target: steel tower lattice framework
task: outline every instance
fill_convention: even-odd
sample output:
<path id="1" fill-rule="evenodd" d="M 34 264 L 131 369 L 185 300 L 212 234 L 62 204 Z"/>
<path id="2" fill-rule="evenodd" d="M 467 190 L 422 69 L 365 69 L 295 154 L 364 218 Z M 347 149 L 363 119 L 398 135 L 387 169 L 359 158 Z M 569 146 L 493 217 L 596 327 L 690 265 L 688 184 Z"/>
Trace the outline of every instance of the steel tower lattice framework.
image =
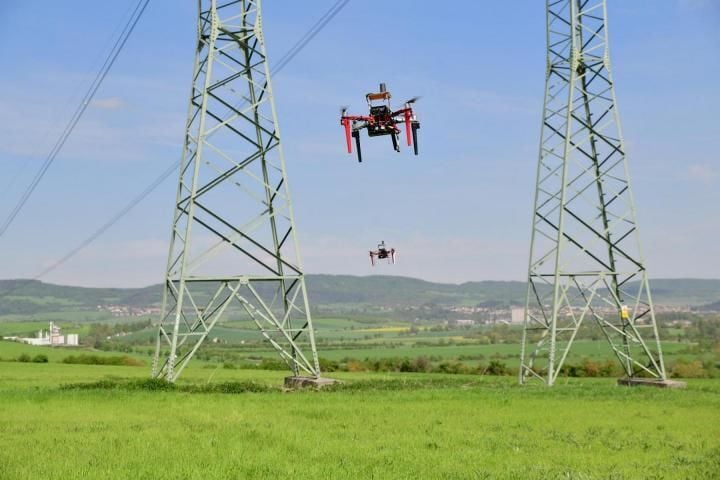
<path id="1" fill-rule="evenodd" d="M 545 97 L 535 195 L 527 294 L 519 379 L 522 384 L 533 378 L 553 386 L 583 323 L 596 321 L 628 377 L 645 376 L 664 380 L 666 376 L 647 275 L 641 252 L 635 210 L 609 61 L 606 0 L 547 0 L 546 7 L 547 64 Z"/>
<path id="2" fill-rule="evenodd" d="M 271 343 L 295 375 L 320 376 L 311 317 L 296 235 L 263 35 L 260 0 L 199 0 L 198 33 L 193 82 L 169 252 L 162 309 L 152 373 L 154 377 L 175 381 L 203 342 L 222 318 L 237 318 L 254 323 L 264 338 Z"/>

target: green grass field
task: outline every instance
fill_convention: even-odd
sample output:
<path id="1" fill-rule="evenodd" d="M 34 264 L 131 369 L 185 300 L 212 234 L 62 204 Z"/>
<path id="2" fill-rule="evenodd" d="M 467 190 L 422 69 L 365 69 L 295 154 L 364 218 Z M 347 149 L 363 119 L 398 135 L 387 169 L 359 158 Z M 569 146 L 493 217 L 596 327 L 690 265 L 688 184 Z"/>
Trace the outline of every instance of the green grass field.
<path id="1" fill-rule="evenodd" d="M 445 478 L 590 479 L 708 479 L 720 477 L 720 380 L 691 380 L 687 390 L 616 387 L 613 379 L 564 379 L 554 388 L 515 385 L 515 378 L 427 374 L 333 373 L 345 383 L 340 388 L 323 391 L 283 392 L 277 387 L 262 393 L 219 394 L 117 389 L 61 390 L 60 385 L 109 379 L 147 378 L 148 367 L 51 364 L 0 362 L 0 479 L 129 479 L 263 479 L 267 478 L 318 479 L 441 479 Z M 187 369 L 180 384 L 202 384 L 248 380 L 275 387 L 280 386 L 284 372 L 214 369 L 197 362 Z"/>
<path id="2" fill-rule="evenodd" d="M 27 335 L 31 336 L 36 334 L 40 329 L 47 330 L 48 328 L 48 323 L 36 321 L 32 322 L 28 321 L 26 322 L 0 322 L 0 336 L 23 336 Z"/>
<path id="3" fill-rule="evenodd" d="M 405 344 L 397 346 L 389 346 L 381 340 L 374 345 L 360 345 L 353 347 L 342 345 L 319 345 L 319 355 L 325 359 L 338 361 L 348 358 L 360 360 L 368 359 L 373 360 L 385 358 L 416 358 L 421 356 L 448 361 L 457 360 L 469 365 L 474 365 L 480 362 L 486 363 L 493 359 L 498 359 L 511 368 L 519 367 L 520 343 L 512 343 L 481 345 L 477 344 L 437 344 L 429 345 Z M 574 345 L 568 358 L 568 363 L 577 363 L 584 359 L 599 360 L 615 359 L 613 352 L 605 341 L 590 341 L 578 340 Z M 240 358 L 255 357 L 275 358 L 277 353 L 266 345 L 249 347 L 237 346 L 225 350 L 235 352 Z M 688 345 L 675 342 L 664 342 L 663 347 L 666 361 L 671 362 L 682 356 Z"/>
<path id="4" fill-rule="evenodd" d="M 22 354 L 26 354 L 33 357 L 39 354 L 47 356 L 50 362 L 61 362 L 65 357 L 76 355 L 88 354 L 105 357 L 125 355 L 145 361 L 150 361 L 149 357 L 137 354 L 129 354 L 117 352 L 92 350 L 85 347 L 58 347 L 34 346 L 8 341 L 0 341 L 0 360 L 15 360 Z M 1 362 L 0 365 L 6 365 Z"/>
<path id="5" fill-rule="evenodd" d="M 10 314 L 0 315 L 0 323 L 9 322 L 21 322 L 36 321 L 46 323 L 45 328 L 47 328 L 47 322 L 52 321 L 63 323 L 72 322 L 72 323 L 81 322 L 106 322 L 111 321 L 115 322 L 119 321 L 137 319 L 137 317 L 113 317 L 108 311 L 80 310 L 66 310 L 54 312 L 42 312 L 31 314 Z"/>

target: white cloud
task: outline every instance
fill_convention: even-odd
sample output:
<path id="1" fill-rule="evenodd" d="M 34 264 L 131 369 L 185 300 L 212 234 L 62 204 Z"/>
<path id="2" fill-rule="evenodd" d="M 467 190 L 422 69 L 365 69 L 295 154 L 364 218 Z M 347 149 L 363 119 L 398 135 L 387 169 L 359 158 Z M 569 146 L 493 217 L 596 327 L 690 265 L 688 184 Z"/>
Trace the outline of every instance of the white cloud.
<path id="1" fill-rule="evenodd" d="M 140 115 L 129 107 L 138 104 L 124 95 L 103 97 L 93 100 L 62 150 L 61 157 L 77 160 L 108 161 L 145 161 L 149 156 L 158 154 L 152 148 L 171 148 L 179 152 L 182 137 L 185 112 L 174 109 L 182 104 L 163 91 L 161 85 L 151 80 L 144 83 L 141 79 L 117 77 L 112 80 L 114 90 L 125 90 L 143 93 L 136 98 L 144 96 L 152 98 L 158 103 Z M 49 152 L 68 121 L 77 99 L 69 101 L 47 92 L 40 80 L 30 79 L 23 89 L 13 88 L 0 89 L 11 93 L 0 94 L 0 123 L 6 127 L 0 134 L 0 153 L 26 157 L 43 158 Z M 74 74 L 57 74 L 54 78 L 61 91 L 71 91 L 71 80 L 81 81 Z"/>
<path id="2" fill-rule="evenodd" d="M 717 7 L 717 3 L 716 0 L 676 0 L 677 5 L 694 10 L 700 9 L 704 9 L 710 7 Z"/>
<path id="3" fill-rule="evenodd" d="M 92 100 L 90 104 L 91 107 L 100 109 L 113 110 L 121 108 L 126 104 L 120 97 L 108 97 L 106 98 L 101 98 Z"/>
<path id="4" fill-rule="evenodd" d="M 687 175 L 690 180 L 706 184 L 713 184 L 720 180 L 720 169 L 710 164 L 691 164 L 688 168 Z"/>

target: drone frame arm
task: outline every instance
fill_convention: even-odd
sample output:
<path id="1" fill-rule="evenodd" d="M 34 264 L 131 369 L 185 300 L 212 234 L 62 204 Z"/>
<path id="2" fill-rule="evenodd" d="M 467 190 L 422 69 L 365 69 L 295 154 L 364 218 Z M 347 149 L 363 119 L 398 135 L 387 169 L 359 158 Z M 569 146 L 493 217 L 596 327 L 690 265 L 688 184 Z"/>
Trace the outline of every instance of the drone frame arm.
<path id="1" fill-rule="evenodd" d="M 418 155 L 417 138 L 417 130 L 420 126 L 419 122 L 413 118 L 414 114 L 412 108 L 409 106 L 405 106 L 407 107 L 391 113 L 393 117 L 401 117 L 402 121 L 405 125 L 406 138 L 408 146 L 414 146 L 414 153 Z"/>
<path id="2" fill-rule="evenodd" d="M 401 117 L 402 120 L 397 120 L 400 121 L 404 121 L 402 122 L 408 121 L 405 119 L 410 118 L 411 120 L 414 113 L 412 107 L 409 107 L 409 106 L 393 112 L 391 112 L 391 116 L 394 117 Z"/>
<path id="3" fill-rule="evenodd" d="M 351 138 L 355 136 L 357 151 L 358 149 L 358 161 L 361 162 L 360 143 L 358 131 L 361 129 L 366 128 L 368 123 L 372 121 L 372 117 L 351 115 L 341 115 L 341 122 L 340 122 L 344 129 L 346 142 L 347 153 L 352 153 L 352 142 Z M 354 126 L 353 122 L 360 121 L 365 122 L 362 126 Z"/>
<path id="4" fill-rule="evenodd" d="M 343 115 L 341 118 L 341 125 L 345 120 L 354 121 L 358 121 L 371 122 L 373 121 L 373 117 L 369 116 L 355 115 Z"/>

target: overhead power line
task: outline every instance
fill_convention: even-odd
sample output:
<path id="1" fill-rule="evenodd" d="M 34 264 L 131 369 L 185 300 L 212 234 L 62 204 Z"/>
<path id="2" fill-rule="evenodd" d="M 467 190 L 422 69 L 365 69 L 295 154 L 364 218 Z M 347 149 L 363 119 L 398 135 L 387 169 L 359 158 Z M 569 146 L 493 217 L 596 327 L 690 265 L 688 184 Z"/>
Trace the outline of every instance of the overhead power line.
<path id="1" fill-rule="evenodd" d="M 75 111 L 34 177 L 18 201 L 0 227 L 0 237 L 3 236 L 30 198 L 38 185 L 60 152 L 95 95 L 126 43 L 145 10 L 150 0 L 140 0 L 110 51 L 107 57 Z"/>
<path id="2" fill-rule="evenodd" d="M 70 251 L 60 259 L 35 276 L 33 280 L 38 279 L 54 270 L 74 256 L 89 245 L 116 223 L 138 204 L 141 202 L 151 193 L 170 175 L 178 169 L 180 162 L 178 161 L 173 164 L 159 176 L 143 191 L 86 239 Z"/>
<path id="3" fill-rule="evenodd" d="M 316 22 L 277 62 L 271 69 L 271 74 L 276 74 L 284 68 L 323 28 L 348 4 L 350 0 L 338 0 L 324 15 L 319 18 Z"/>
<path id="4" fill-rule="evenodd" d="M 108 51 L 113 41 L 117 39 L 122 29 L 123 25 L 121 22 L 112 32 L 102 47 L 98 52 L 97 57 L 93 59 L 91 65 L 93 70 L 98 69 L 104 53 Z M 12 188 L 23 175 L 27 169 L 31 166 L 31 162 L 23 162 L 21 166 L 4 186 L 0 190 L 0 204 L 6 204 L 2 201 L 8 194 Z M 69 97 L 65 105 L 60 110 L 64 113 L 61 115 L 55 115 L 54 121 L 60 122 L 59 120 L 68 116 L 69 110 L 76 101 L 76 99 L 82 92 L 82 85 L 80 85 L 75 94 Z M 132 5 L 129 5 L 126 11 L 121 18 L 130 18 L 131 13 L 134 9 Z M 50 131 L 46 130 L 41 140 L 36 143 L 41 146 L 50 135 Z M 39 157 L 39 149 L 36 148 L 32 153 L 32 157 Z"/>
<path id="5" fill-rule="evenodd" d="M 62 257 L 27 282 L 37 280 L 58 268 L 83 250 L 119 221 L 148 196 L 171 175 L 179 168 L 181 162 L 177 161 L 171 165 L 147 187 L 138 195 L 93 233 Z M 310 28 L 281 58 L 272 70 L 271 74 L 276 74 L 296 57 L 299 52 L 348 4 L 350 0 L 338 0 L 330 9 L 313 24 Z M 24 283 L 4 293 L 0 297 L 4 297 L 22 288 Z"/>

